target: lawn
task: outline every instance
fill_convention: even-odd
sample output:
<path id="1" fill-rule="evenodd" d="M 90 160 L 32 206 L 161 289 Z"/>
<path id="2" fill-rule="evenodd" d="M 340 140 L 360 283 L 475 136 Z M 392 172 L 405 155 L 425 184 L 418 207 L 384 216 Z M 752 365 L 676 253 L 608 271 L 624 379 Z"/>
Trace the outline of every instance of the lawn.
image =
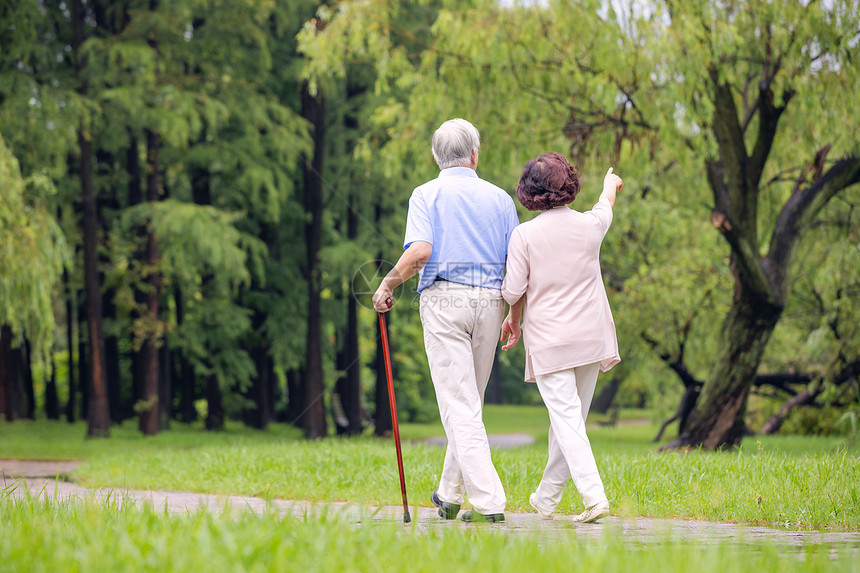
<path id="1" fill-rule="evenodd" d="M 233 515 L 201 511 L 183 515 L 169 515 L 145 505 L 119 507 L 114 503 L 36 501 L 32 499 L 5 499 L 0 490 L 0 571 L 74 571 L 229 572 L 313 572 L 362 571 L 387 572 L 546 571 L 577 569 L 585 571 L 688 572 L 779 573 L 827 571 L 858 571 L 856 549 L 835 550 L 822 544 L 799 549 L 779 544 L 673 539 L 643 544 L 628 540 L 610 528 L 600 538 L 577 537 L 575 527 L 548 537 L 532 531 L 514 535 L 502 528 L 482 526 L 421 528 L 385 523 L 358 526 L 336 517 L 298 519 L 271 514 L 257 515 L 249 512 Z"/>
<path id="2" fill-rule="evenodd" d="M 43 421 L 0 423 L 0 458 L 77 459 L 84 461 L 70 478 L 85 486 L 176 490 L 322 501 L 343 500 L 361 503 L 398 505 L 400 496 L 393 441 L 369 436 L 306 441 L 296 429 L 279 424 L 261 432 L 230 425 L 226 431 L 211 433 L 176 424 L 173 430 L 145 439 L 131 423 L 115 428 L 109 440 L 84 440 L 85 426 Z M 858 450 L 839 437 L 768 437 L 746 439 L 741 448 L 728 452 L 658 453 L 650 440 L 658 429 L 654 423 L 589 428 L 595 454 L 615 515 L 682 518 L 777 525 L 790 528 L 860 529 L 860 461 Z M 545 461 L 546 413 L 541 407 L 487 406 L 486 423 L 489 433 L 529 433 L 538 440 L 534 445 L 508 450 L 494 450 L 494 459 L 507 492 L 509 511 L 531 511 L 526 499 L 538 482 Z M 403 425 L 404 460 L 410 504 L 425 505 L 436 484 L 443 456 L 441 449 L 420 443 L 421 438 L 442 433 L 440 426 Z M 581 510 L 581 500 L 570 484 L 558 511 L 572 514 Z M 620 417 L 642 419 L 642 411 Z"/>

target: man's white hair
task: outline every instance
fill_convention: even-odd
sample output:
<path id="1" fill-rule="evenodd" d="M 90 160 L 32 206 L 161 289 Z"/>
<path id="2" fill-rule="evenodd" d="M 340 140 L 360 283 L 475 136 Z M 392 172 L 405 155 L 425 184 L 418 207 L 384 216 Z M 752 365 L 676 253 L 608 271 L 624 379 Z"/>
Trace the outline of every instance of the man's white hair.
<path id="1" fill-rule="evenodd" d="M 472 150 L 480 149 L 480 138 L 478 130 L 469 122 L 460 118 L 456 118 L 444 122 L 434 133 L 432 139 L 432 152 L 435 160 L 440 169 L 444 169 L 457 166 L 470 165 Z"/>

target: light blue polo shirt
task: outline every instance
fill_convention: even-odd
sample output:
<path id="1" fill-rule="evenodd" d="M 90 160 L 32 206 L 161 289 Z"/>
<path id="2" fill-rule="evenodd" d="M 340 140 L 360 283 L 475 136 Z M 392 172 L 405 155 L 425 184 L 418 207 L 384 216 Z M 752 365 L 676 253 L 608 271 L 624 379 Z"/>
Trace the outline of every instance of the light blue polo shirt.
<path id="1" fill-rule="evenodd" d="M 416 188 L 410 199 L 404 243 L 404 249 L 409 247 L 413 241 L 426 241 L 434 247 L 430 259 L 420 272 L 418 292 L 431 285 L 438 276 L 452 282 L 488 288 L 501 289 L 509 240 L 518 220 L 515 206 L 510 196 L 498 187 L 478 177 L 473 169 L 466 167 L 455 167 L 441 170 L 438 177 Z"/>

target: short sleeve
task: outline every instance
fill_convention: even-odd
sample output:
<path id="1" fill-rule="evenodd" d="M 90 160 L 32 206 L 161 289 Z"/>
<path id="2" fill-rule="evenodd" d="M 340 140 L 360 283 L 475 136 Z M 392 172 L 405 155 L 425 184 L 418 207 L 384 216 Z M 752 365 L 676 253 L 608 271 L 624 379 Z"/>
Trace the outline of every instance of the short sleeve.
<path id="1" fill-rule="evenodd" d="M 506 253 L 509 248 L 510 241 L 513 233 L 519 224 L 516 208 L 512 200 L 508 200 L 508 207 L 506 213 L 506 226 L 505 233 Z"/>
<path id="2" fill-rule="evenodd" d="M 506 274 L 502 285 L 501 292 L 505 300 L 510 304 L 516 303 L 526 291 L 528 287 L 529 271 L 529 265 L 525 242 L 522 236 L 522 232 L 517 227 L 512 234 L 508 250 L 506 270 Z"/>
<path id="3" fill-rule="evenodd" d="M 605 236 L 611 225 L 613 218 L 613 211 L 611 205 L 607 199 L 602 199 L 593 206 L 592 210 L 588 212 L 591 215 L 597 220 L 602 232 L 602 236 Z"/>
<path id="4" fill-rule="evenodd" d="M 406 249 L 415 241 L 422 241 L 433 244 L 433 229 L 429 213 L 423 196 L 417 188 L 410 197 L 404 242 L 404 249 Z"/>

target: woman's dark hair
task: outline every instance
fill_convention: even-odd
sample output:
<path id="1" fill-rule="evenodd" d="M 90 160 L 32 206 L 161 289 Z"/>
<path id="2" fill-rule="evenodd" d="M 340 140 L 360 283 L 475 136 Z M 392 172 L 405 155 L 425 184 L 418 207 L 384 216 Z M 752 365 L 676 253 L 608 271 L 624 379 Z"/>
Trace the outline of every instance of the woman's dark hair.
<path id="1" fill-rule="evenodd" d="M 522 172 L 520 181 L 516 189 L 517 198 L 525 208 L 532 211 L 549 209 L 558 206 L 569 204 L 575 199 L 581 188 L 579 174 L 562 154 L 555 152 L 540 155 L 527 163 Z"/>

